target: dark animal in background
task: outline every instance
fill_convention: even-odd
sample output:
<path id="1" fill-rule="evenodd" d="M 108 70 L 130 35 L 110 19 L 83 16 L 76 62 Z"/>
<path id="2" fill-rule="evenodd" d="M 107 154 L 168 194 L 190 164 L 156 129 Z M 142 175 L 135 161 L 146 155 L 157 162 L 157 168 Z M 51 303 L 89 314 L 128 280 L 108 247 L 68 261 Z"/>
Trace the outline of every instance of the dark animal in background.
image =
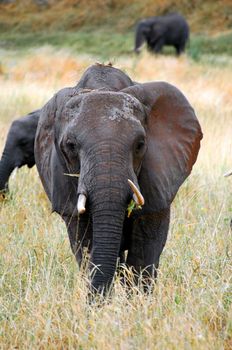
<path id="1" fill-rule="evenodd" d="M 145 284 L 156 275 L 160 256 L 166 241 L 170 216 L 170 206 L 180 186 L 189 174 L 196 160 L 202 135 L 200 126 L 192 108 L 185 97 L 176 87 L 164 82 L 154 82 L 142 84 L 136 84 L 123 72 L 113 67 L 101 65 L 94 65 L 87 70 L 76 87 L 61 90 L 45 105 L 41 112 L 35 140 L 35 160 L 45 190 L 52 204 L 53 210 L 60 214 L 66 223 L 72 250 L 81 265 L 83 249 L 86 246 L 90 253 L 91 290 L 105 293 L 110 287 L 116 268 L 118 258 L 134 270 L 136 276 L 142 272 Z M 141 209 L 133 210 L 131 216 L 127 217 L 127 207 L 132 198 Z M 128 251 L 127 258 L 124 251 Z"/>
<path id="2" fill-rule="evenodd" d="M 146 42 L 149 50 L 156 53 L 160 53 L 164 45 L 174 46 L 176 50 L 177 55 L 180 55 L 184 50 L 189 37 L 189 27 L 184 17 L 177 13 L 174 13 L 163 16 L 157 16 L 144 19 L 138 22 L 136 30 L 135 39 L 135 46 L 134 51 L 138 53 L 143 43 Z"/>
<path id="3" fill-rule="evenodd" d="M 40 109 L 32 112 L 27 115 L 16 120 L 12 122 L 10 129 L 8 133 L 6 142 L 0 162 L 0 191 L 4 192 L 8 190 L 8 181 L 11 174 L 15 168 L 19 168 L 26 164 L 30 168 L 35 165 L 34 152 L 34 141 L 40 113 Z"/>

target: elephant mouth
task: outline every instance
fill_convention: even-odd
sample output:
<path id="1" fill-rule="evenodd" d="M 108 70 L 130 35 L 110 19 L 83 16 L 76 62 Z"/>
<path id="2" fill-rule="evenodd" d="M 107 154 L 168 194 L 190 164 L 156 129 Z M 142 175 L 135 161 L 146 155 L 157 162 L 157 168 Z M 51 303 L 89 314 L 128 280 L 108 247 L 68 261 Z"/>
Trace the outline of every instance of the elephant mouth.
<path id="1" fill-rule="evenodd" d="M 144 205 L 145 201 L 143 196 L 138 188 L 134 183 L 134 182 L 129 179 L 128 178 L 128 183 L 133 193 L 133 198 L 136 204 L 136 205 L 140 207 Z M 77 207 L 78 215 L 84 214 L 86 211 L 86 204 L 87 198 L 85 194 L 79 194 L 78 198 Z"/>

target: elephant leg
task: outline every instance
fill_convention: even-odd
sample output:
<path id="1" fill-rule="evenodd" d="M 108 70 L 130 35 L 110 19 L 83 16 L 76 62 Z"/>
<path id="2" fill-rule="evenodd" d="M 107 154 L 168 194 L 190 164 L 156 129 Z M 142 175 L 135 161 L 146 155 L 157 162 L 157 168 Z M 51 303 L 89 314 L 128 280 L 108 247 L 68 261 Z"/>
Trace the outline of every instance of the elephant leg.
<path id="1" fill-rule="evenodd" d="M 175 45 L 176 53 L 177 56 L 181 55 L 185 50 L 185 43 L 180 43 Z"/>
<path id="2" fill-rule="evenodd" d="M 77 217 L 69 218 L 71 217 L 66 217 L 64 218 L 68 232 L 70 244 L 73 253 L 79 265 L 80 266 L 81 266 L 83 258 L 83 249 L 86 248 L 89 252 L 91 248 L 91 244 L 92 226 L 88 217 L 87 215 L 83 215 L 81 219 L 79 221 Z"/>
<path id="3" fill-rule="evenodd" d="M 159 53 L 161 52 L 164 45 L 164 40 L 161 36 L 153 45 L 153 50 L 155 53 Z"/>
<path id="4" fill-rule="evenodd" d="M 170 217 L 170 208 L 161 212 L 143 216 L 134 221 L 132 237 L 131 236 L 130 246 L 128 251 L 127 264 L 129 267 L 133 267 L 136 276 L 135 279 L 137 283 L 138 277 L 142 272 L 142 278 L 145 289 L 151 280 L 151 278 L 156 278 L 157 274 L 157 270 L 159 265 L 159 259 L 163 249 L 166 242 L 168 232 Z"/>

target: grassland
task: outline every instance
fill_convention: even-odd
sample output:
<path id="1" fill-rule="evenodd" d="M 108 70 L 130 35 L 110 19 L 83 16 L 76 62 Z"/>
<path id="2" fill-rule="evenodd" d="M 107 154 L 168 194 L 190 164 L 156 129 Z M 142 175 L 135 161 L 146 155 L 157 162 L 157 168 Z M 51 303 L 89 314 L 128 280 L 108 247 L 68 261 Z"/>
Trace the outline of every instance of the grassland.
<path id="1" fill-rule="evenodd" d="M 232 2 L 228 0 L 177 0 L 173 1 L 169 0 L 133 0 L 129 1 L 121 0 L 97 0 L 93 1 L 73 0 L 48 0 L 46 6 L 38 6 L 34 0 L 16 0 L 9 4 L 0 4 L 0 47 L 7 49 L 25 50 L 43 45 L 49 45 L 59 49 L 65 47 L 77 54 L 86 54 L 99 57 L 104 60 L 121 57 L 123 55 L 128 55 L 133 49 L 135 27 L 138 20 L 145 17 L 164 14 L 175 11 L 182 13 L 186 18 L 190 26 L 191 37 L 187 50 L 188 56 L 197 61 L 202 60 L 204 55 L 232 55 Z M 167 53 L 174 52 L 173 49 L 164 51 Z"/>
<path id="2" fill-rule="evenodd" d="M 40 48 L 41 46 L 48 45 L 58 49 L 66 48 L 76 54 L 86 54 L 106 60 L 117 58 L 130 55 L 133 56 L 134 40 L 134 30 L 129 30 L 125 32 L 115 32 L 114 28 L 106 26 L 101 28 L 86 27 L 75 32 L 56 31 L 48 32 L 44 31 L 35 33 L 31 32 L 23 33 L 15 31 L 5 32 L 0 32 L 0 44 L 4 49 L 21 51 L 22 54 L 27 50 L 36 47 Z M 197 61 L 203 61 L 206 55 L 216 55 L 220 56 L 227 55 L 232 55 L 232 31 L 228 31 L 217 35 L 212 36 L 205 34 L 192 34 L 186 50 L 188 56 Z M 165 47 L 163 52 L 167 55 L 175 53 L 174 47 Z M 206 63 L 209 63 L 208 58 Z"/>
<path id="3" fill-rule="evenodd" d="M 158 280 L 151 295 L 146 296 L 135 287 L 129 299 L 117 278 L 111 301 L 100 307 L 86 303 L 86 278 L 84 273 L 78 269 L 70 249 L 66 229 L 58 215 L 52 214 L 35 169 L 22 168 L 10 178 L 11 195 L 0 203 L 0 349 L 109 349 L 132 350 L 136 349 L 169 350 L 185 349 L 202 350 L 228 350 L 232 348 L 232 285 L 231 281 L 232 263 L 231 234 L 229 223 L 232 213 L 232 178 L 223 178 L 223 173 L 232 168 L 232 143 L 231 134 L 232 126 L 231 83 L 232 79 L 231 58 L 227 57 L 207 56 L 199 63 L 186 56 L 176 58 L 168 55 L 156 57 L 144 52 L 138 57 L 127 55 L 113 59 L 115 66 L 124 70 L 136 81 L 166 80 L 180 88 L 194 107 L 203 129 L 204 137 L 198 160 L 189 179 L 183 185 L 174 202 L 168 242 L 162 255 Z M 1 50 L 0 99 L 0 152 L 3 147 L 9 125 L 13 119 L 43 105 L 58 89 L 75 84 L 87 66 L 97 60 L 96 56 L 81 55 L 72 50 L 44 46 L 33 49 L 20 50 L 15 47 L 10 50 Z"/>
<path id="4" fill-rule="evenodd" d="M 232 34 L 226 30 L 231 27 L 231 4 L 227 1 L 188 2 L 180 0 L 175 2 L 187 17 L 192 30 L 191 42 L 187 49 L 187 55 L 179 59 L 169 56 L 170 50 L 165 50 L 166 56 L 154 57 L 145 52 L 139 57 L 132 56 L 134 23 L 138 17 L 150 15 L 152 11 L 162 13 L 174 9 L 169 0 L 155 2 L 146 0 L 142 8 L 139 1 L 132 1 L 129 10 L 124 0 L 107 2 L 100 0 L 91 3 L 91 11 L 87 9 L 86 2 L 79 1 L 78 13 L 73 10 L 77 2 L 70 0 L 52 2 L 52 7 L 38 10 L 30 1 L 23 0 L 7 7 L 0 7 L 0 41 L 1 47 L 0 70 L 0 152 L 3 146 L 11 120 L 43 105 L 62 86 L 74 85 L 86 67 L 97 60 L 111 61 L 131 75 L 136 81 L 165 80 L 177 85 L 187 96 L 196 110 L 204 132 L 204 139 L 197 163 L 191 176 L 182 187 L 174 203 L 169 238 L 161 260 L 159 279 L 151 296 L 145 296 L 135 287 L 129 299 L 116 278 L 112 301 L 100 307 L 86 304 L 86 276 L 78 268 L 71 253 L 64 224 L 51 210 L 35 170 L 21 169 L 10 180 L 11 196 L 0 205 L 0 349 L 166 349 L 224 349 L 232 349 L 231 273 L 231 235 L 229 223 L 232 212 L 231 179 L 226 179 L 221 175 L 232 167 L 231 156 L 231 63 Z M 216 34 L 219 29 L 225 33 Z"/>

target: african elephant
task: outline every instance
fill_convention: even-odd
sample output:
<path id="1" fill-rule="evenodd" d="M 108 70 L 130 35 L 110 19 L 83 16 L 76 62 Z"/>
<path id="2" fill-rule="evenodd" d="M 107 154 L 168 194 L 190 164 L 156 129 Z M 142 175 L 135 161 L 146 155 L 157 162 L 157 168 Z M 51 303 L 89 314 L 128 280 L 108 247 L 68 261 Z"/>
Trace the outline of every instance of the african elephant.
<path id="1" fill-rule="evenodd" d="M 102 65 L 93 65 L 86 71 L 77 87 L 64 89 L 58 92 L 42 109 L 35 140 L 35 159 L 39 174 L 54 211 L 60 214 L 66 224 L 72 250 L 79 264 L 82 260 L 83 250 L 86 246 L 90 254 L 91 288 L 95 291 L 105 293 L 111 285 L 116 268 L 118 258 L 135 272 L 135 276 L 143 272 L 144 282 L 156 275 L 160 256 L 166 241 L 170 216 L 170 206 L 180 186 L 189 174 L 196 160 L 202 135 L 200 126 L 192 108 L 185 97 L 176 87 L 164 82 L 155 82 L 140 84 L 133 83 L 127 75 L 114 67 Z M 136 207 L 128 218 L 127 209 L 132 196 Z M 86 89 L 82 88 L 84 81 Z"/>
<path id="2" fill-rule="evenodd" d="M 35 165 L 34 152 L 34 142 L 36 131 L 37 126 L 40 113 L 40 110 L 36 110 L 23 117 L 20 118 L 14 121 L 13 122 L 8 133 L 6 142 L 0 162 L 0 191 L 7 191 L 8 187 L 8 181 L 13 169 L 23 167 L 21 166 L 26 165 L 30 168 Z"/>
<path id="3" fill-rule="evenodd" d="M 144 19 L 138 22 L 136 29 L 135 40 L 135 46 L 134 51 L 139 53 L 142 44 L 146 41 L 147 43 L 148 49 L 156 53 L 162 52 L 162 47 L 166 45 L 175 47 L 177 55 L 180 55 L 185 50 L 185 46 L 189 37 L 189 27 L 184 17 L 177 13 L 173 13 L 163 16 L 157 16 Z"/>

